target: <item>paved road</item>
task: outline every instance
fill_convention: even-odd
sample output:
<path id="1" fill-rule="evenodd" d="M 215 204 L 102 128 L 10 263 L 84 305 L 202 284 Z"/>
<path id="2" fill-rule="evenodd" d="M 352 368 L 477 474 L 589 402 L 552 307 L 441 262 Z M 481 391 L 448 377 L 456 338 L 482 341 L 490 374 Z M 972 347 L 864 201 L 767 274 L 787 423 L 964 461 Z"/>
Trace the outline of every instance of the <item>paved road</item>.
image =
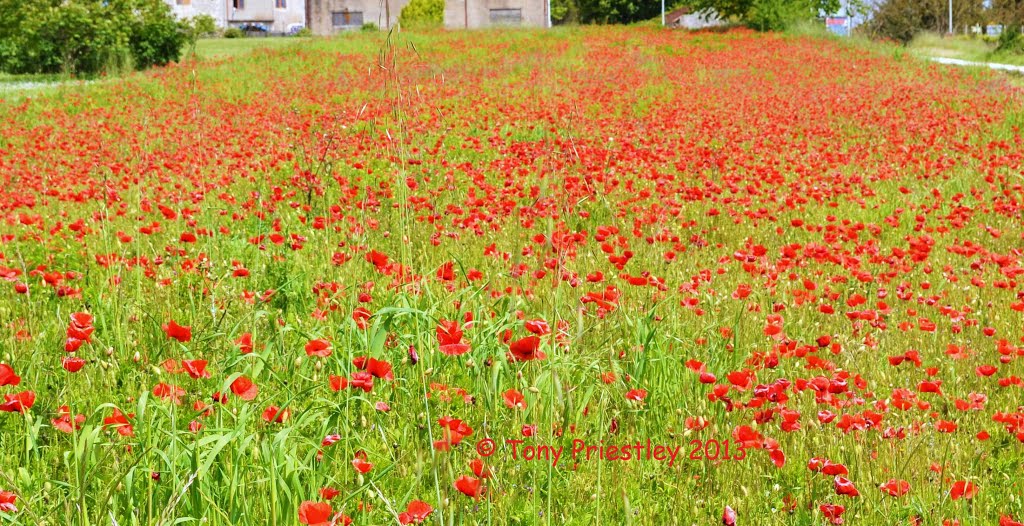
<path id="1" fill-rule="evenodd" d="M 1024 73 L 1024 66 L 1020 66 L 996 63 L 979 62 L 967 61 L 958 59 L 941 57 L 928 57 L 928 59 L 939 63 L 951 65 L 964 66 L 987 67 L 993 69 L 1005 71 L 1010 71 L 1020 73 Z"/>

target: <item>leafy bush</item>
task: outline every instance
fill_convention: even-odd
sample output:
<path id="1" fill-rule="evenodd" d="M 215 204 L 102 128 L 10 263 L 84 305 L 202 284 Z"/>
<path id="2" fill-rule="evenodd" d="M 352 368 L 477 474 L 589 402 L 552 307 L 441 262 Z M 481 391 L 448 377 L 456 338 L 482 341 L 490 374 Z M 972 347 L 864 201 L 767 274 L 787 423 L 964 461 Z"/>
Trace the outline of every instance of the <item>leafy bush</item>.
<path id="1" fill-rule="evenodd" d="M 403 28 L 426 28 L 439 27 L 443 24 L 445 3 L 444 0 L 411 0 L 402 10 L 399 16 L 399 22 Z"/>
<path id="2" fill-rule="evenodd" d="M 870 34 L 877 38 L 894 40 L 903 44 L 907 44 L 922 32 L 945 33 L 949 31 L 948 22 L 949 0 L 883 0 L 876 5 L 876 10 L 866 25 Z M 952 0 L 954 20 L 959 28 L 983 22 L 983 16 L 980 7 L 982 3 L 969 0 Z"/>
<path id="3" fill-rule="evenodd" d="M 188 21 L 190 38 L 195 39 L 202 37 L 210 37 L 215 36 L 218 32 L 216 21 L 212 16 L 205 14 L 201 14 L 191 17 Z"/>
<path id="4" fill-rule="evenodd" d="M 781 31 L 810 20 L 816 20 L 820 12 L 835 13 L 840 9 L 839 0 L 692 0 L 691 7 L 696 11 L 713 10 L 724 18 L 736 17 L 752 28 L 763 31 Z"/>
<path id="5" fill-rule="evenodd" d="M 231 39 L 236 38 L 244 38 L 245 34 L 242 30 L 236 27 L 230 27 L 224 30 L 223 37 Z"/>
<path id="6" fill-rule="evenodd" d="M 1003 30 L 998 39 L 996 51 L 1000 53 L 1005 53 L 1020 54 L 1024 53 L 1024 37 L 1021 33 L 1019 27 L 1015 25 L 1007 25 Z"/>
<path id="7" fill-rule="evenodd" d="M 776 0 L 754 0 L 745 18 L 748 25 L 752 28 L 763 31 L 779 31 L 784 30 L 796 24 L 815 18 L 817 14 L 817 7 L 816 2 L 806 1 Z"/>
<path id="8" fill-rule="evenodd" d="M 141 69 L 162 65 L 179 60 L 183 46 L 187 43 L 190 33 L 188 23 L 181 22 L 172 15 L 168 5 L 159 0 L 155 1 L 133 1 L 134 7 L 126 18 L 130 23 L 129 43 L 135 67 Z"/>
<path id="9" fill-rule="evenodd" d="M 175 19 L 169 7 L 161 0 L 0 0 L 0 61 L 0 70 L 12 73 L 61 73 L 90 76 L 103 72 L 114 72 L 132 68 L 143 68 L 178 60 L 188 37 L 185 25 Z"/>

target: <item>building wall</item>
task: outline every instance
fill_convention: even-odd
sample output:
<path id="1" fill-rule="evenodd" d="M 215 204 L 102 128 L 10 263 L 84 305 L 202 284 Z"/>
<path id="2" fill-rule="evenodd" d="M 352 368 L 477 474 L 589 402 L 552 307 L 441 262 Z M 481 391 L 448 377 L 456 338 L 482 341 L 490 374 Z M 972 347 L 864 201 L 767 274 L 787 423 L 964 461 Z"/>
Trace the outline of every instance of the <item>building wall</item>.
<path id="1" fill-rule="evenodd" d="M 445 27 L 453 29 L 468 28 L 480 28 L 502 26 L 547 27 L 547 0 L 446 0 L 444 18 Z M 518 21 L 511 15 L 518 10 L 519 17 Z"/>
<path id="2" fill-rule="evenodd" d="M 183 0 L 171 0 L 168 2 L 171 7 L 173 13 L 180 18 L 191 18 L 191 17 L 204 14 L 213 17 L 219 27 L 226 27 L 226 0 L 192 0 L 187 4 L 179 4 L 178 2 Z"/>
<path id="3" fill-rule="evenodd" d="M 409 0 L 307 0 L 306 11 L 306 25 L 315 35 L 329 35 L 348 30 L 357 30 L 362 24 L 369 23 L 375 24 L 382 29 L 387 29 L 397 24 L 399 14 Z M 341 24 L 335 25 L 336 17 Z M 360 16 L 362 22 L 358 23 Z"/>
<path id="4" fill-rule="evenodd" d="M 284 8 L 277 8 L 278 0 L 242 0 L 241 8 L 236 8 L 235 0 L 165 0 L 178 18 L 188 18 L 205 14 L 213 17 L 219 28 L 236 27 L 250 23 L 261 24 L 273 33 L 287 33 L 297 25 L 304 26 L 306 21 L 305 8 L 305 0 L 279 0 L 284 2 Z"/>
<path id="5" fill-rule="evenodd" d="M 699 29 L 723 25 L 725 21 L 721 19 L 715 11 L 711 10 L 706 10 L 695 13 L 691 13 L 680 16 L 672 26 L 689 29 Z"/>

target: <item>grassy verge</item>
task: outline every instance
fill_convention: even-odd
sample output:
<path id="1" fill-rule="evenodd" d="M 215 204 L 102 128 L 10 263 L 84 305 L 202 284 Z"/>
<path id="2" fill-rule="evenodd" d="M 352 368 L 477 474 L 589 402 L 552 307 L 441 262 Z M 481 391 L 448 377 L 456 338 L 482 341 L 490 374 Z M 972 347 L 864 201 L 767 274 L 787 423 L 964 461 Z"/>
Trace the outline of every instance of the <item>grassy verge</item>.
<path id="1" fill-rule="evenodd" d="M 267 37 L 263 38 L 247 38 L 233 39 L 219 38 L 199 39 L 194 50 L 197 57 L 207 60 L 216 60 L 234 57 L 247 54 L 256 50 L 271 49 L 280 49 L 307 43 L 312 39 L 301 37 Z"/>
<path id="2" fill-rule="evenodd" d="M 996 52 L 996 44 L 977 38 L 972 38 L 959 36 L 950 38 L 931 33 L 922 33 L 911 42 L 908 46 L 912 53 L 919 56 L 952 58 L 978 62 L 987 62 L 1018 65 L 1024 65 L 1024 55 Z"/>

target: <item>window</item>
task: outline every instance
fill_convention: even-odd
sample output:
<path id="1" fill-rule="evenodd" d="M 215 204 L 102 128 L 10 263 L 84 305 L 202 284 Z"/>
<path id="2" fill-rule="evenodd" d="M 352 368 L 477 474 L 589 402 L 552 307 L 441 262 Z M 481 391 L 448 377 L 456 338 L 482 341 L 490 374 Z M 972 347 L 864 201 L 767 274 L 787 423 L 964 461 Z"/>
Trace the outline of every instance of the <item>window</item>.
<path id="1" fill-rule="evenodd" d="M 234 9 L 242 10 L 245 9 L 245 0 L 232 0 L 232 5 Z"/>
<path id="2" fill-rule="evenodd" d="M 521 9 L 491 9 L 489 15 L 490 23 L 494 25 L 520 25 L 522 21 L 522 14 Z"/>
<path id="3" fill-rule="evenodd" d="M 287 7 L 287 1 L 285 0 L 275 0 L 275 8 L 280 9 L 286 9 Z"/>
<path id="4" fill-rule="evenodd" d="M 360 11 L 345 11 L 343 12 L 332 12 L 332 24 L 334 28 L 348 28 L 361 27 L 363 24 L 363 13 Z"/>
<path id="5" fill-rule="evenodd" d="M 182 6 L 186 6 L 191 5 L 191 0 L 176 0 L 176 5 Z"/>

